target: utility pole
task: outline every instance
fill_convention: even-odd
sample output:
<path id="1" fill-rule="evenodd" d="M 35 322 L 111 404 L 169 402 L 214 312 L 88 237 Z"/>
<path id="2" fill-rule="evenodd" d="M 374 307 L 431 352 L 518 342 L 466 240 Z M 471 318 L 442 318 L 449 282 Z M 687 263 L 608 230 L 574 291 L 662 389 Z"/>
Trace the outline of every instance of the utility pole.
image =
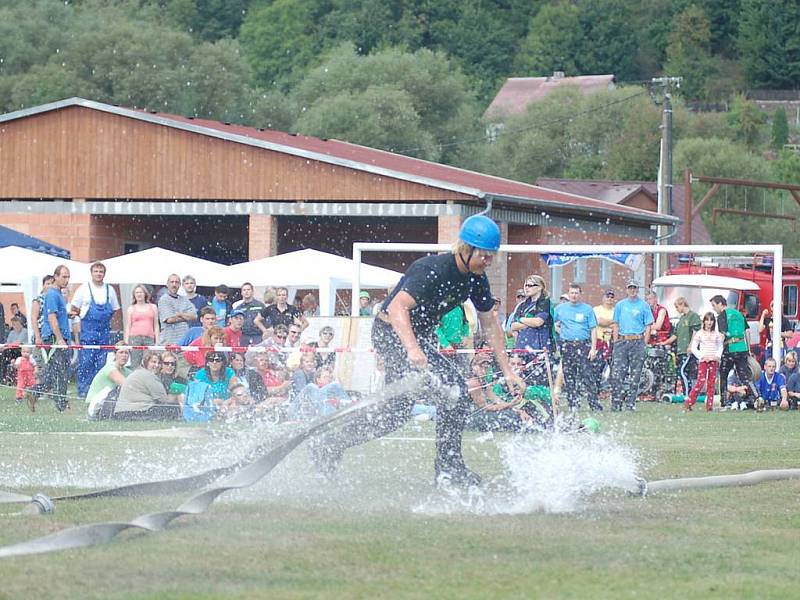
<path id="1" fill-rule="evenodd" d="M 683 77 L 666 76 L 651 79 L 652 83 L 659 86 L 663 89 L 663 107 L 662 114 L 660 160 L 658 179 L 658 200 L 657 209 L 658 213 L 672 215 L 673 211 L 672 193 L 673 189 L 672 180 L 672 111 L 671 98 L 673 88 L 679 88 Z M 657 231 L 656 244 L 661 245 L 672 234 L 665 234 L 665 226 L 659 225 Z M 654 278 L 660 276 L 663 270 L 662 265 L 662 256 L 659 252 L 655 257 L 654 272 Z"/>

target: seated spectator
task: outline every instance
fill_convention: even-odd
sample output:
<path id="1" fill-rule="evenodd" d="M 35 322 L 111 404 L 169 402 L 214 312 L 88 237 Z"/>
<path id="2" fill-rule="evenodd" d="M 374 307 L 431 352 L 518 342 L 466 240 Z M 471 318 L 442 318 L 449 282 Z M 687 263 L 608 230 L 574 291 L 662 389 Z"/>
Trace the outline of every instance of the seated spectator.
<path id="1" fill-rule="evenodd" d="M 34 393 L 34 387 L 36 383 L 36 367 L 32 355 L 32 348 L 26 347 L 20 349 L 20 356 L 15 359 L 14 365 L 16 369 L 16 391 L 15 395 L 17 403 L 21 403 L 23 399 L 26 399 L 29 409 L 33 412 L 35 412 L 36 397 Z"/>
<path id="2" fill-rule="evenodd" d="M 210 348 L 224 345 L 225 339 L 225 330 L 217 326 L 213 326 L 204 332 L 202 337 L 195 340 L 188 346 L 193 347 L 197 347 L 201 349 L 186 351 L 183 355 L 184 359 L 193 367 L 197 369 L 203 368 L 206 363 L 206 356 Z"/>
<path id="3" fill-rule="evenodd" d="M 473 358 L 471 367 L 472 375 L 467 381 L 470 396 L 473 401 L 472 411 L 467 420 L 466 427 L 473 430 L 482 431 L 518 431 L 522 429 L 523 420 L 530 420 L 515 408 L 515 402 L 508 401 L 502 397 L 505 393 L 502 387 L 496 386 L 491 372 L 493 360 L 489 354 L 479 353 Z M 516 356 L 511 358 L 520 358 Z"/>
<path id="4" fill-rule="evenodd" d="M 764 368 L 756 385 L 759 395 L 756 407 L 759 411 L 766 409 L 770 410 L 774 410 L 779 407 L 785 410 L 789 407 L 788 403 L 786 381 L 783 375 L 777 371 L 777 363 L 775 359 L 770 357 L 765 361 Z"/>
<path id="5" fill-rule="evenodd" d="M 787 399 L 791 409 L 797 409 L 800 405 L 800 372 L 796 372 L 791 375 L 787 382 Z"/>
<path id="6" fill-rule="evenodd" d="M 299 366 L 292 374 L 292 395 L 294 396 L 300 393 L 307 384 L 313 383 L 317 368 L 315 354 L 313 351 L 304 351 L 300 353 Z"/>
<path id="7" fill-rule="evenodd" d="M 12 319 L 16 316 L 20 318 L 21 323 L 23 329 L 27 329 L 27 318 L 20 310 L 18 303 L 15 302 L 10 304 L 10 314 Z"/>
<path id="8" fill-rule="evenodd" d="M 145 351 L 142 360 L 142 366 L 126 377 L 120 389 L 115 411 L 112 418 L 119 420 L 171 420 L 181 418 L 181 407 L 177 402 L 171 401 L 159 377 L 161 368 L 161 359 L 158 353 L 153 351 Z"/>
<path id="9" fill-rule="evenodd" d="M 225 340 L 225 345 L 231 347 L 241 347 L 242 343 L 243 327 L 245 319 L 245 312 L 239 309 L 233 309 L 230 314 L 229 322 L 228 326 L 224 328 Z"/>
<path id="10" fill-rule="evenodd" d="M 238 380 L 240 385 L 244 386 L 249 395 L 255 398 L 262 398 L 266 397 L 266 387 L 260 375 L 254 370 L 245 366 L 245 355 L 240 352 L 233 352 L 230 356 L 230 366 L 233 370 Z"/>
<path id="11" fill-rule="evenodd" d="M 112 392 L 121 386 L 132 371 L 127 366 L 130 356 L 130 350 L 123 348 L 117 348 L 111 361 L 107 361 L 105 365 L 93 378 L 88 389 L 86 399 L 88 418 L 94 418 L 99 413 L 104 402 Z"/>
<path id="12" fill-rule="evenodd" d="M 302 327 L 296 324 L 291 324 L 293 325 L 288 326 L 288 334 L 286 339 L 284 343 L 284 348 L 299 348 L 301 345 L 300 339 L 302 332 Z"/>
<path id="13" fill-rule="evenodd" d="M 160 378 L 164 386 L 171 401 L 176 402 L 181 405 L 183 404 L 185 391 L 188 382 L 185 378 L 180 376 L 177 371 L 178 361 L 178 357 L 174 352 L 166 351 L 161 354 L 161 367 Z"/>
<path id="14" fill-rule="evenodd" d="M 223 402 L 229 399 L 230 395 L 230 390 L 240 383 L 234 373 L 233 369 L 228 366 L 227 358 L 223 352 L 215 351 L 209 351 L 204 358 L 204 368 L 195 373 L 194 380 L 210 385 L 210 396 L 217 408 L 221 406 Z"/>
<path id="15" fill-rule="evenodd" d="M 200 325 L 198 326 L 191 327 L 181 339 L 178 345 L 186 347 L 196 340 L 202 337 L 205 332 L 216 325 L 216 314 L 211 306 L 205 306 L 199 310 L 199 319 Z"/>
<path id="16" fill-rule="evenodd" d="M 286 353 L 282 351 L 288 335 L 288 327 L 282 325 L 278 325 L 259 343 L 253 347 L 260 349 L 263 348 L 269 356 L 274 356 L 280 363 L 285 365 L 286 361 Z M 251 351 L 249 349 L 245 355 L 247 366 L 255 366 L 255 357 L 265 351 L 259 350 Z"/>
<path id="17" fill-rule="evenodd" d="M 350 398 L 340 383 L 336 382 L 330 369 L 323 367 L 314 372 L 313 381 L 304 386 L 302 390 L 291 399 L 288 408 L 288 419 L 293 420 L 308 420 L 318 417 L 329 415 L 350 404 Z"/>
<path id="18" fill-rule="evenodd" d="M 783 374 L 787 382 L 787 386 L 790 378 L 799 371 L 797 357 L 797 353 L 793 351 L 788 351 L 783 360 L 783 364 L 780 369 L 780 373 Z"/>
<path id="19" fill-rule="evenodd" d="M 263 384 L 263 396 L 260 397 L 251 391 L 251 394 L 257 403 L 262 403 L 268 407 L 278 406 L 287 401 L 291 387 L 291 382 L 287 380 L 285 368 L 277 359 L 276 355 L 271 355 L 262 352 L 256 355 L 255 360 L 256 365 L 255 370 L 256 374 L 260 376 Z"/>
<path id="20" fill-rule="evenodd" d="M 315 350 L 322 348 L 333 350 L 332 343 L 335 333 L 333 327 L 329 326 L 325 326 L 320 330 L 319 337 L 319 341 L 310 343 L 307 345 Z M 326 367 L 334 370 L 336 359 L 336 352 L 315 352 L 316 368 Z"/>
<path id="21" fill-rule="evenodd" d="M 727 405 L 730 410 L 746 410 L 748 406 L 747 398 L 749 387 L 739 379 L 735 369 L 731 369 L 726 382 L 727 400 Z"/>
<path id="22" fill-rule="evenodd" d="M 229 398 L 221 403 L 218 414 L 220 418 L 232 419 L 249 416 L 253 413 L 254 405 L 254 401 L 246 387 L 240 383 L 231 388 Z"/>
<path id="23" fill-rule="evenodd" d="M 9 348 L 7 347 L 0 352 L 0 382 L 5 381 L 9 383 L 13 382 L 13 371 L 12 366 L 16 360 L 21 356 L 21 352 L 19 348 Z M 28 343 L 28 331 L 22 325 L 22 321 L 19 316 L 15 316 L 11 318 L 11 328 L 7 334 L 6 343 L 7 345 Z"/>

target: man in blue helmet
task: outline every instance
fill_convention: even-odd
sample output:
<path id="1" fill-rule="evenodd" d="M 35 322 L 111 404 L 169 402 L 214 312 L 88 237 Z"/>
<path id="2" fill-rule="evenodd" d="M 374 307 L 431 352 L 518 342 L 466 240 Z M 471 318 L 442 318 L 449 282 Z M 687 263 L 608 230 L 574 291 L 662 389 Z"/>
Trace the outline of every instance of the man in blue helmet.
<path id="1" fill-rule="evenodd" d="M 373 326 L 372 343 L 385 364 L 385 382 L 390 385 L 416 370 L 429 370 L 446 386 L 459 386 L 458 399 L 428 398 L 437 404 L 435 470 L 437 483 L 465 487 L 480 484 L 480 477 L 467 468 L 462 457 L 462 433 L 471 405 L 464 376 L 458 362 L 438 352 L 436 330 L 445 314 L 470 298 L 476 308 L 481 328 L 494 351 L 498 365 L 510 387 L 520 393 L 524 392 L 525 384 L 510 368 L 504 350 L 505 336 L 496 317 L 492 313 L 494 302 L 485 270 L 491 265 L 500 244 L 500 229 L 494 221 L 483 215 L 475 215 L 465 220 L 461 228 L 458 240 L 451 253 L 423 257 L 414 262 L 384 302 Z M 416 399 L 413 393 L 390 398 L 367 413 L 355 417 L 338 431 L 324 437 L 312 446 L 312 455 L 319 471 L 326 475 L 332 474 L 346 449 L 387 434 L 401 427 L 409 418 Z"/>

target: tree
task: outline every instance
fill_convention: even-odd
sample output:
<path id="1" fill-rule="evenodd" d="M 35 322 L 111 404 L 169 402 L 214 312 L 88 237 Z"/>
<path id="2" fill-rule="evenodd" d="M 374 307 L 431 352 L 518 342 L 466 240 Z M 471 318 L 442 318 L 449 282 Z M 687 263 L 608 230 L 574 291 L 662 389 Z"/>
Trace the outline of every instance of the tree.
<path id="1" fill-rule="evenodd" d="M 75 14 L 74 8 L 67 3 L 53 2 L 46 0 L 40 0 L 33 3 L 13 3 L 9 6 L 0 7 L 0 75 L 11 75 L 25 73 L 35 65 L 43 65 L 66 44 L 72 31 Z"/>
<path id="2" fill-rule="evenodd" d="M 774 149 L 781 150 L 788 141 L 789 131 L 789 127 L 785 109 L 782 106 L 777 108 L 773 114 L 771 133 L 771 144 Z"/>
<path id="3" fill-rule="evenodd" d="M 757 107 L 754 103 L 750 101 L 742 94 L 737 94 L 734 99 L 728 115 L 729 121 L 734 129 L 735 133 L 737 139 L 742 141 L 750 148 L 754 147 L 758 142 L 760 137 L 762 127 L 765 122 L 765 115 Z"/>
<path id="4" fill-rule="evenodd" d="M 639 40 L 630 26 L 633 15 L 632 3 L 628 0 L 606 0 L 601 3 L 594 0 L 581 0 L 577 3 L 580 13 L 580 22 L 584 33 L 577 59 L 579 74 L 614 74 L 619 82 L 640 79 L 641 75 L 636 62 Z"/>
<path id="5" fill-rule="evenodd" d="M 797 184 L 800 180 L 800 154 L 787 149 L 782 149 L 778 154 L 777 158 L 770 162 L 773 179 L 784 183 Z"/>
<path id="6" fill-rule="evenodd" d="M 317 59 L 323 48 L 323 40 L 319 36 L 318 24 L 329 9 L 327 0 L 277 0 L 252 10 L 248 13 L 241 27 L 240 43 L 257 81 L 265 87 L 276 86 L 285 91 L 301 79 L 304 73 Z"/>
<path id="7" fill-rule="evenodd" d="M 741 15 L 738 39 L 738 46 L 747 81 L 752 87 L 761 88 L 795 89 L 800 81 L 800 12 L 800 4 L 795 0 L 741 0 Z"/>
<path id="8" fill-rule="evenodd" d="M 153 0 L 162 7 L 166 16 L 182 30 L 189 32 L 207 41 L 214 41 L 226 38 L 238 38 L 240 28 L 250 4 L 250 0 Z"/>
<path id="9" fill-rule="evenodd" d="M 562 71 L 571 75 L 578 74 L 578 54 L 584 32 L 581 26 L 579 9 L 571 3 L 558 2 L 545 5 L 531 20 L 528 34 L 522 42 L 515 62 L 514 71 L 518 74 L 529 76 L 542 76 L 549 75 L 554 71 Z"/>
<path id="10" fill-rule="evenodd" d="M 337 103 L 351 105 L 370 87 L 382 88 L 382 93 L 373 92 L 368 98 L 371 108 L 385 110 L 388 102 L 402 102 L 394 110 L 394 114 L 408 116 L 404 104 L 409 101 L 419 121 L 420 130 L 429 133 L 436 144 L 444 147 L 440 151 L 442 160 L 449 160 L 452 155 L 449 144 L 455 140 L 478 135 L 480 126 L 475 102 L 465 77 L 453 62 L 440 53 L 423 50 L 412 53 L 389 49 L 361 57 L 351 45 L 344 45 L 331 52 L 323 64 L 311 71 L 295 89 L 292 98 L 303 114 L 297 125 L 320 121 L 314 113 L 333 114 L 323 107 L 330 99 L 338 97 Z M 412 150 L 416 156 L 419 145 L 408 146 L 392 145 L 398 151 Z M 387 93 L 389 88 L 405 93 L 400 95 Z M 331 123 L 331 128 L 338 129 L 337 124 Z M 431 156 L 430 151 L 425 149 L 425 155 Z"/>
<path id="11" fill-rule="evenodd" d="M 689 100 L 707 99 L 707 91 L 706 84 L 714 72 L 714 62 L 710 52 L 711 34 L 710 23 L 703 9 L 695 5 L 691 5 L 675 18 L 666 51 L 667 60 L 665 66 L 666 74 L 683 77 L 680 93 Z"/>

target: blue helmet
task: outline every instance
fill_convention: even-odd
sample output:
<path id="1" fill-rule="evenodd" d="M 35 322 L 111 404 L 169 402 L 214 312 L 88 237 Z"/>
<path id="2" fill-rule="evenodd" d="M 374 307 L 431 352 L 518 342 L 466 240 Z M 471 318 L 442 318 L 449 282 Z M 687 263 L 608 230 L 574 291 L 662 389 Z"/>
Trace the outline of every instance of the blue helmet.
<path id="1" fill-rule="evenodd" d="M 462 224 L 459 235 L 460 240 L 476 248 L 485 250 L 498 251 L 500 244 L 500 230 L 497 224 L 490 218 L 481 214 L 468 217 Z"/>

